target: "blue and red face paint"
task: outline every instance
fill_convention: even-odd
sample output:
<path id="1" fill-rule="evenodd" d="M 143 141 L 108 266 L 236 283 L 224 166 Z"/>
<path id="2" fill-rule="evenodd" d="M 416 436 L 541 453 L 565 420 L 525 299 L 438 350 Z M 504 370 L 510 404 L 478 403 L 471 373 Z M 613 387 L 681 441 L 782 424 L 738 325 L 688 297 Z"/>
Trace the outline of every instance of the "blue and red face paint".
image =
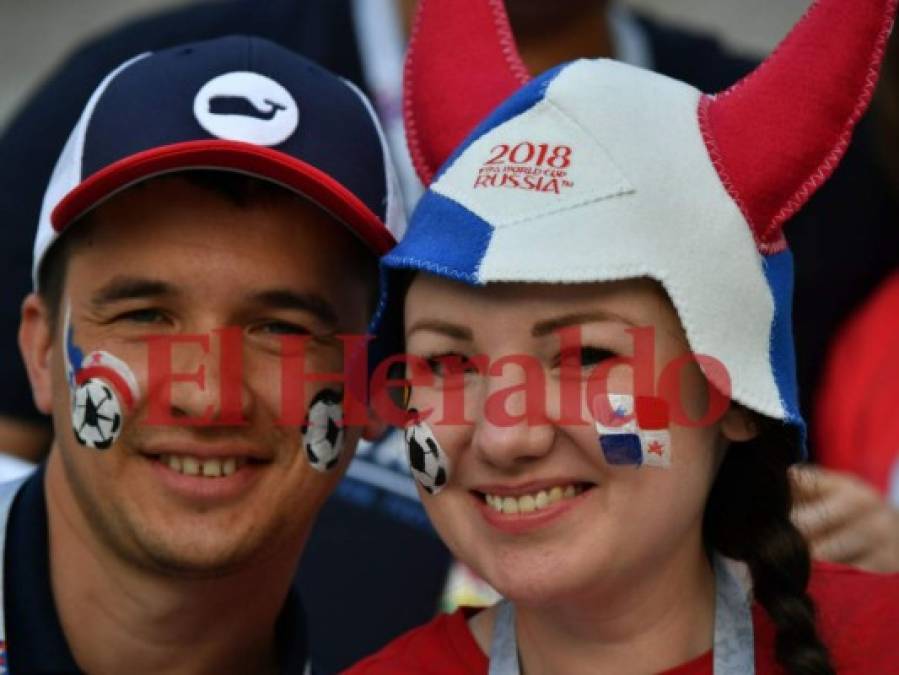
<path id="1" fill-rule="evenodd" d="M 609 407 L 597 406 L 595 426 L 600 446 L 607 462 L 611 465 L 669 467 L 671 462 L 671 445 L 668 404 L 662 398 L 641 396 L 634 397 L 627 394 L 608 394 Z"/>

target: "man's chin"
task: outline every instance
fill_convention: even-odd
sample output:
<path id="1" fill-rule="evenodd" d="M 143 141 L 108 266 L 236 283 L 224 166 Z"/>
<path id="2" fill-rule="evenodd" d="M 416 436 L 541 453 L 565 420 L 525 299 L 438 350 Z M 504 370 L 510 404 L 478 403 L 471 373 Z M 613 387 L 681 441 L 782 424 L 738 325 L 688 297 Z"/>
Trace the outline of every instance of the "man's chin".
<path id="1" fill-rule="evenodd" d="M 267 546 L 265 541 L 253 541 L 247 538 L 235 539 L 234 532 L 224 532 L 208 529 L 201 533 L 186 531 L 176 533 L 170 530 L 153 537 L 141 536 L 139 543 L 144 564 L 158 574 L 179 578 L 192 579 L 215 578 L 232 574 L 245 570 L 266 558 L 266 550 L 273 547 Z"/>

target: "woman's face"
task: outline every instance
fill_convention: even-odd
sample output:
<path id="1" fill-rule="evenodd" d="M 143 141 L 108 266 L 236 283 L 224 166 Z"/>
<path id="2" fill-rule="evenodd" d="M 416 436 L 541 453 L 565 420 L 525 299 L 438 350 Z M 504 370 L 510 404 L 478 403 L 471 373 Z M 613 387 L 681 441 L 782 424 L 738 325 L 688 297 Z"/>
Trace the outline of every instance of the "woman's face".
<path id="1" fill-rule="evenodd" d="M 701 528 L 705 502 L 728 437 L 736 439 L 747 431 L 743 417 L 732 407 L 716 423 L 700 425 L 670 423 L 670 467 L 610 465 L 601 448 L 584 382 L 595 367 L 611 358 L 635 356 L 634 328 L 653 328 L 651 372 L 656 383 L 667 365 L 690 351 L 678 317 L 658 285 L 648 280 L 574 285 L 503 284 L 473 287 L 420 273 L 411 285 L 405 304 L 406 352 L 429 361 L 432 383 L 412 385 L 409 405 L 421 412 L 432 411 L 427 421 L 451 465 L 450 481 L 438 495 L 420 493 L 433 524 L 456 556 L 477 571 L 502 594 L 520 602 L 553 602 L 591 590 L 620 588 L 630 580 L 682 564 L 692 565 L 702 555 Z M 680 371 L 680 404 L 693 420 L 701 418 L 707 408 L 708 386 L 699 368 L 692 362 Z M 620 364 L 608 372 L 607 387 L 609 394 L 634 394 L 633 369 Z M 579 329 L 582 347 L 560 352 L 559 329 Z M 580 394 L 580 422 L 569 406 L 560 422 L 562 390 L 571 399 L 572 385 Z M 478 362 L 464 371 L 441 364 L 436 358 L 453 355 Z M 504 366 L 495 362 L 513 356 Z M 493 364 L 486 375 L 484 361 Z"/>

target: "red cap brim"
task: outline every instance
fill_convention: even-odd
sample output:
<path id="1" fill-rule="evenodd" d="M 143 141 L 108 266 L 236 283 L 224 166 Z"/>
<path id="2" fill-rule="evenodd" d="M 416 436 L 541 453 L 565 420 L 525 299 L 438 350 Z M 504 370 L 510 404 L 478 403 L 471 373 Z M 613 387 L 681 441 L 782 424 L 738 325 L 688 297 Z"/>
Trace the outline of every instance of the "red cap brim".
<path id="1" fill-rule="evenodd" d="M 248 174 L 282 185 L 312 200 L 345 224 L 370 248 L 380 257 L 392 248 L 396 241 L 382 220 L 346 187 L 316 167 L 276 150 L 239 141 L 203 140 L 166 145 L 136 154 L 113 163 L 85 179 L 62 199 L 51 214 L 51 223 L 56 231 L 60 232 L 82 215 L 122 189 L 153 176 L 189 169 L 216 169 Z"/>

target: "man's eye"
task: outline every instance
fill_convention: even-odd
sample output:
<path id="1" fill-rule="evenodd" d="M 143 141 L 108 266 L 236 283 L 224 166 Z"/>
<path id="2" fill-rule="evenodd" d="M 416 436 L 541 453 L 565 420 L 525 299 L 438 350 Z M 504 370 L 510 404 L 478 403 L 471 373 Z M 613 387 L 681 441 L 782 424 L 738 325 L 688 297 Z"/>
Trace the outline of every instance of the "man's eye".
<path id="1" fill-rule="evenodd" d="M 156 324 L 166 322 L 166 316 L 162 311 L 151 308 L 139 309 L 126 312 L 117 316 L 116 320 L 121 321 L 125 321 L 143 324 Z"/>
<path id="2" fill-rule="evenodd" d="M 260 325 L 257 330 L 263 334 L 280 335 L 310 335 L 311 333 L 307 328 L 301 325 L 282 321 L 270 321 Z"/>

